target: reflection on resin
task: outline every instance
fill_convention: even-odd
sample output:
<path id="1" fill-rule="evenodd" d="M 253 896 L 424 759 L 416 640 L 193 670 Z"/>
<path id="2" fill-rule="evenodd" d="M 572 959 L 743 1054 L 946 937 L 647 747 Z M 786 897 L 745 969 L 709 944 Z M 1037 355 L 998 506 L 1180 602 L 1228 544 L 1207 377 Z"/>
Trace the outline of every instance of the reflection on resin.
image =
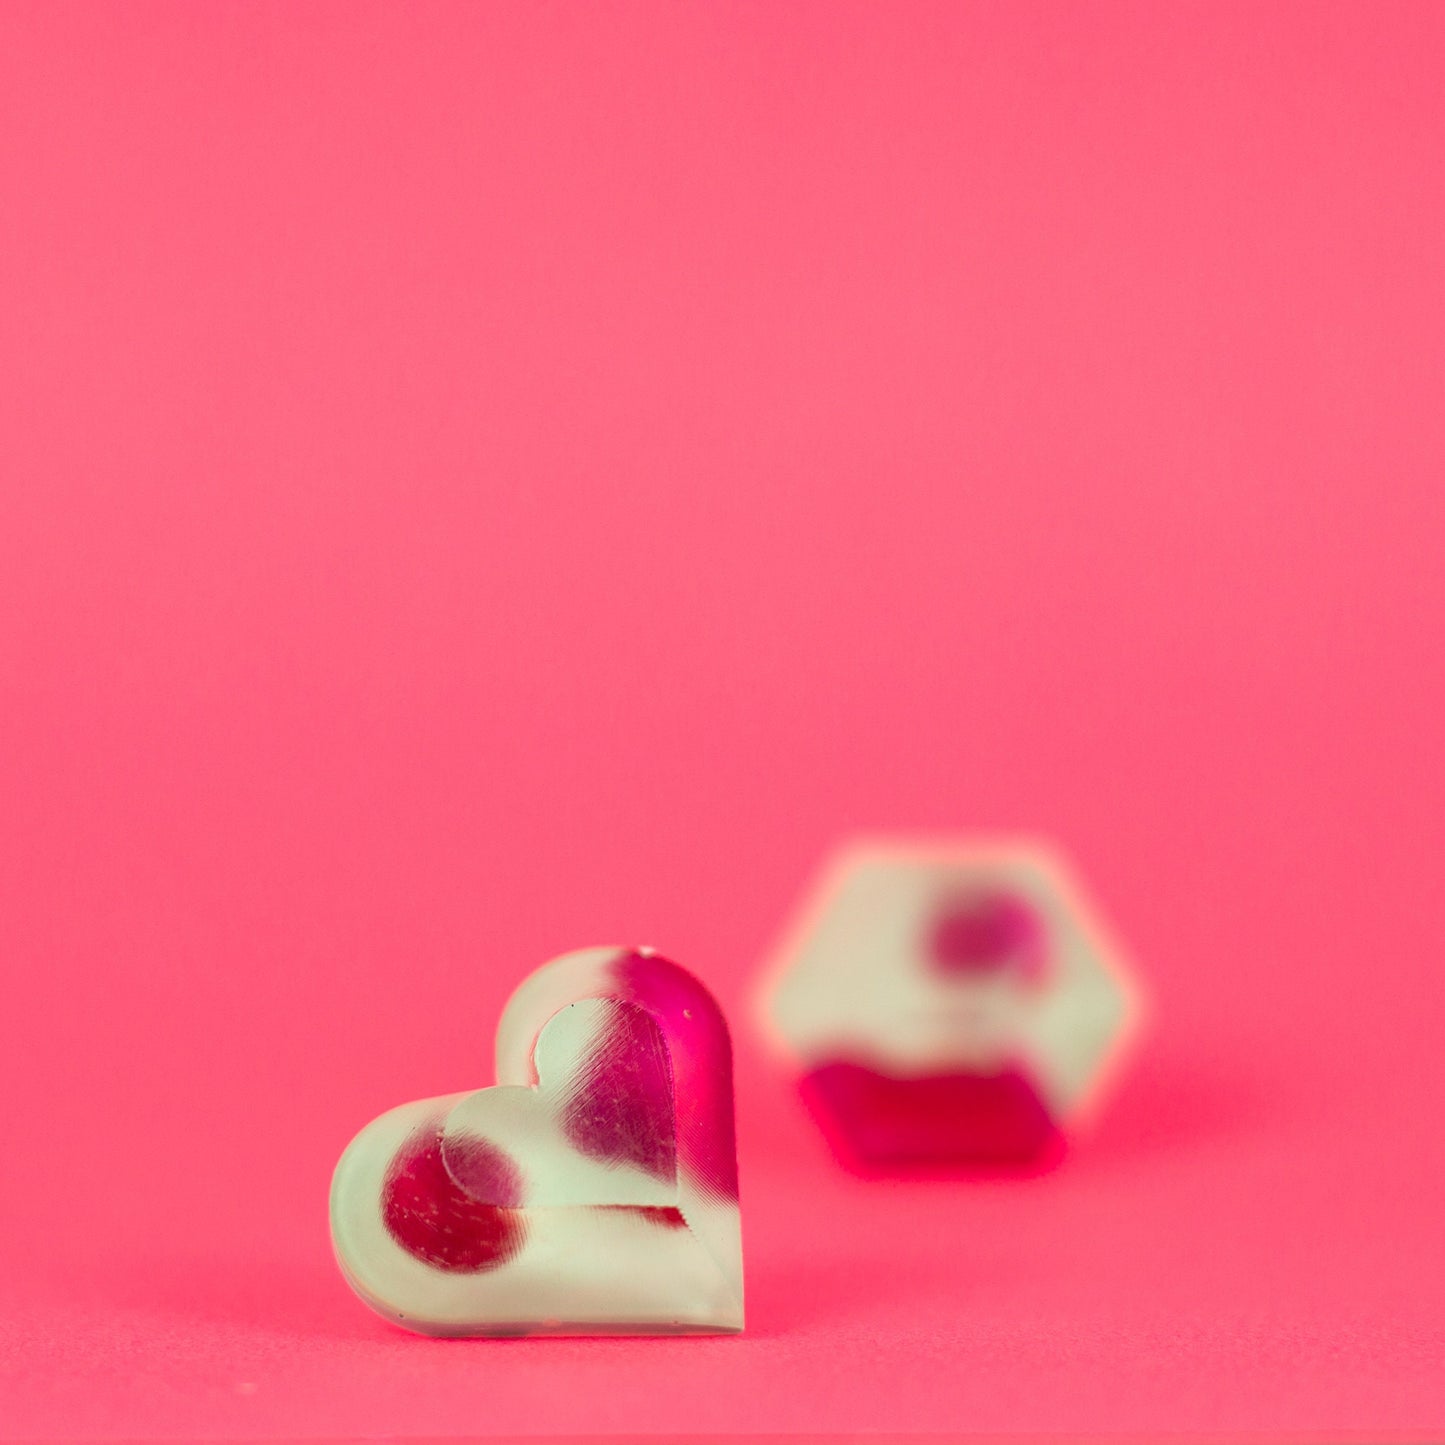
<path id="1" fill-rule="evenodd" d="M 532 974 L 513 995 L 498 1026 L 496 1087 L 405 1105 L 374 1120 L 348 1147 L 334 1173 L 331 1209 L 333 1241 L 343 1272 L 358 1294 L 378 1312 L 411 1329 L 441 1335 L 731 1332 L 742 1328 L 742 1271 L 729 1038 L 719 1009 L 695 977 L 648 950 L 601 948 L 566 955 Z"/>

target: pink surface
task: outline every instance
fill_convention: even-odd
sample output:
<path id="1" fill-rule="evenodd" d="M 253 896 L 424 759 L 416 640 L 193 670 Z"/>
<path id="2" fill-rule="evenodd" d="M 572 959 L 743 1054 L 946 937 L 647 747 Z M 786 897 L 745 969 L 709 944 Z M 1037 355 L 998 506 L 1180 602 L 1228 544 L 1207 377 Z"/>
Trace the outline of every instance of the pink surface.
<path id="1" fill-rule="evenodd" d="M 1444 9 L 1435 5 L 507 6 L 7 5 L 0 11 L 0 967 L 3 971 L 0 1435 L 65 1437 L 665 1430 L 1353 1431 L 1445 1428 L 1442 650 L 1445 646 Z M 496 1010 L 520 974 L 566 947 L 651 941 L 713 983 L 736 1023 L 750 1330 L 736 1340 L 436 1342 L 396 1333 L 354 1301 L 328 1256 L 326 1181 L 350 1133 L 390 1103 L 485 1083 Z M 822 850 L 844 829 L 970 826 L 1039 831 L 1063 842 L 1152 979 L 1158 1025 L 1094 1141 L 1036 1178 L 870 1185 L 843 1176 L 760 1055 L 744 1007 L 753 970 Z"/>

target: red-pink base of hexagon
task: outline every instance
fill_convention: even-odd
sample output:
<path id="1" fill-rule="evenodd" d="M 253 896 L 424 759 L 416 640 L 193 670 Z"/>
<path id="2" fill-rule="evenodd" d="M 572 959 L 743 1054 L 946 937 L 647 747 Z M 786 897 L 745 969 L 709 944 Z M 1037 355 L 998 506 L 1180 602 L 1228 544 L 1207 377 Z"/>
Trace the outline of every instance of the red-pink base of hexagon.
<path id="1" fill-rule="evenodd" d="M 865 1065 L 842 1059 L 827 1062 L 802 1077 L 798 1088 L 840 1159 L 868 1169 L 946 1165 L 1022 1165 L 1048 1162 L 1062 1150 L 1062 1136 L 1030 1081 L 1016 1068 L 993 1074 L 959 1072 L 904 1079 L 885 1075 Z"/>

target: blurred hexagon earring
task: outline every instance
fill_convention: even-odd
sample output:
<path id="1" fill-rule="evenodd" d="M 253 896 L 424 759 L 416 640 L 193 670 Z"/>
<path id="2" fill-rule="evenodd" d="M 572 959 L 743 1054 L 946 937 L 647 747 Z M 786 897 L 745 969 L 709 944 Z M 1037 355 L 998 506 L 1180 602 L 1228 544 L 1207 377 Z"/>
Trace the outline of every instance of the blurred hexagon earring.
<path id="1" fill-rule="evenodd" d="M 1017 1166 L 1049 1161 L 1090 1120 L 1141 1025 L 1144 1001 L 1133 970 L 1060 854 L 1043 844 L 1015 840 L 868 838 L 847 843 L 835 852 L 805 896 L 766 968 L 759 1002 L 766 1031 L 839 1159 L 864 1173 L 938 1166 Z"/>

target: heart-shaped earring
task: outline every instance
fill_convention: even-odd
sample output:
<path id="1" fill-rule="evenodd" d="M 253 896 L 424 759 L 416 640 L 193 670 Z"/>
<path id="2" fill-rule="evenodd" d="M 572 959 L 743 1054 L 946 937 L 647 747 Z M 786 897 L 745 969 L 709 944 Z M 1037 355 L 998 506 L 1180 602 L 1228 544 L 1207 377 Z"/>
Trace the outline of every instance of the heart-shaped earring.
<path id="1" fill-rule="evenodd" d="M 406 1104 L 375 1119 L 351 1142 L 336 1167 L 331 1190 L 331 1229 L 337 1258 L 352 1289 L 377 1312 L 414 1331 L 435 1335 L 722 1333 L 742 1329 L 742 1267 L 729 1036 L 722 1014 L 707 990 L 689 972 L 648 950 L 604 947 L 565 954 L 524 979 L 505 1007 L 496 1036 L 496 1087 Z"/>

